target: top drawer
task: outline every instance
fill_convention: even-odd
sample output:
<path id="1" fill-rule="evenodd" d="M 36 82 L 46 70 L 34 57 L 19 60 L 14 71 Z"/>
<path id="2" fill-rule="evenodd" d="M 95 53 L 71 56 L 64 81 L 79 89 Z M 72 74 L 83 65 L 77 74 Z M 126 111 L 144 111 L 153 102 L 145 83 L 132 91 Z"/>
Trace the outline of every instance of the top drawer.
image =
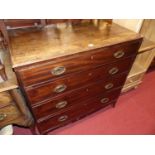
<path id="1" fill-rule="evenodd" d="M 81 71 L 91 69 L 101 65 L 107 64 L 124 58 L 134 54 L 138 51 L 141 41 L 142 40 L 137 40 L 135 41 L 122 43 L 120 44 L 110 46 L 103 48 L 92 50 L 85 52 L 72 55 L 50 60 L 47 62 L 42 62 L 35 64 L 16 69 L 17 74 L 19 74 L 19 76 L 24 87 L 43 82 L 49 80 L 51 80 L 51 78 L 55 78 L 60 76 L 63 75 L 78 71 Z"/>

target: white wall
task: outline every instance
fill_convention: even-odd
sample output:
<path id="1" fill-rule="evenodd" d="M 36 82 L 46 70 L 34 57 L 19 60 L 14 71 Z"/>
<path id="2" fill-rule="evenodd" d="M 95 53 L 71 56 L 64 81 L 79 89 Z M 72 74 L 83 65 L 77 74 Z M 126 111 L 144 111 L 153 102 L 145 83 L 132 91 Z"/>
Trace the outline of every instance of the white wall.
<path id="1" fill-rule="evenodd" d="M 113 22 L 125 27 L 136 32 L 140 32 L 139 31 L 143 22 L 143 19 L 113 19 Z"/>

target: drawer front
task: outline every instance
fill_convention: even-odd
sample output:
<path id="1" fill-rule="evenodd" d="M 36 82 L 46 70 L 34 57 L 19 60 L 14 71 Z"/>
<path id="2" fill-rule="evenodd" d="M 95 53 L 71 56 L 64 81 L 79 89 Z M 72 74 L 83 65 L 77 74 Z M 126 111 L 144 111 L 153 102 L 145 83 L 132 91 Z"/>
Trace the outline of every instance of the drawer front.
<path id="1" fill-rule="evenodd" d="M 82 95 L 84 94 L 91 93 L 92 93 L 92 95 L 96 94 L 96 92 L 103 92 L 114 89 L 115 88 L 122 86 L 124 84 L 127 74 L 128 73 L 123 73 L 125 74 L 119 74 L 119 75 L 107 78 L 108 79 L 100 80 L 100 81 L 96 83 L 96 82 L 89 84 L 91 86 L 86 85 L 81 88 L 81 87 L 72 91 L 68 91 L 69 94 L 69 92 L 74 92 L 78 94 L 78 92 Z M 26 93 L 28 99 L 31 104 L 35 104 L 42 101 L 47 100 L 52 97 L 56 96 L 60 96 L 64 94 L 65 96 L 67 93 L 67 91 L 65 94 L 64 92 L 58 93 L 53 93 L 53 89 L 52 91 L 50 87 L 48 84 L 45 88 L 45 86 L 36 88 L 36 89 L 27 90 Z M 81 92 L 82 90 L 83 94 L 81 94 Z M 78 91 L 79 90 L 80 90 L 80 92 Z"/>
<path id="2" fill-rule="evenodd" d="M 28 86 L 39 83 L 44 82 L 53 78 L 59 77 L 59 76 L 78 71 L 82 71 L 94 68 L 101 65 L 110 63 L 114 61 L 122 60 L 123 58 L 131 56 L 131 55 L 136 53 L 139 47 L 140 43 L 140 41 L 135 41 L 137 42 L 129 42 L 111 46 L 104 48 L 94 50 L 87 52 L 80 53 L 69 56 L 63 57 L 46 62 L 35 64 L 29 66 L 23 67 L 20 69 L 17 68 L 16 71 L 19 76 L 20 80 L 25 87 Z"/>
<path id="3" fill-rule="evenodd" d="M 43 134 L 48 132 L 57 128 L 65 125 L 71 122 L 76 121 L 83 117 L 88 115 L 89 114 L 93 112 L 101 109 L 110 104 L 113 104 L 114 102 L 105 103 L 101 103 L 101 97 L 97 98 L 94 98 L 90 100 L 89 100 L 87 104 L 79 105 L 81 106 L 76 106 L 67 111 L 62 112 L 57 115 L 54 116 L 45 120 L 39 121 L 38 121 L 37 125 L 40 132 L 41 133 Z"/>
<path id="4" fill-rule="evenodd" d="M 126 80 L 122 90 L 122 92 L 126 92 L 130 90 L 131 89 L 136 88 L 142 81 L 142 79 L 145 73 L 144 72 L 139 74 L 126 78 L 128 79 Z"/>
<path id="5" fill-rule="evenodd" d="M 0 127 L 2 127 L 10 123 L 12 122 L 10 121 L 12 121 L 20 116 L 20 114 L 16 108 L 17 107 L 12 106 L 14 105 L 11 105 L 7 106 L 3 108 L 0 109 Z"/>
<path id="6" fill-rule="evenodd" d="M 36 118 L 37 119 L 43 118 L 44 117 L 48 117 L 50 115 L 54 115 L 52 114 L 58 113 L 67 109 L 73 106 L 75 106 L 79 104 L 86 104 L 90 97 L 91 99 L 92 97 L 93 96 L 88 97 L 84 99 L 84 98 L 81 99 L 80 95 L 78 100 L 77 98 L 77 100 L 70 97 L 70 95 L 67 96 L 69 96 L 68 98 L 64 96 L 64 98 L 60 98 L 46 102 L 45 103 L 38 106 L 34 107 L 32 111 L 33 111 L 34 115 Z M 97 95 L 97 98 L 99 98 L 102 104 L 108 103 L 114 100 L 119 96 L 121 90 L 120 88 L 115 90 L 114 90 L 107 93 L 102 93 Z M 75 94 L 71 95 L 72 96 Z"/>
<path id="7" fill-rule="evenodd" d="M 135 75 L 133 76 L 128 78 L 125 83 L 125 85 L 128 85 L 126 86 L 131 85 L 135 82 L 141 82 L 142 79 L 144 75 L 144 73 L 139 73 L 141 74 Z"/>
<path id="8" fill-rule="evenodd" d="M 10 96 L 9 92 L 5 91 L 6 92 L 0 92 L 0 108 L 3 107 L 4 107 L 11 104 L 12 100 L 13 102 L 11 95 Z"/>
<path id="9" fill-rule="evenodd" d="M 49 131 L 57 128 L 61 126 L 65 125 L 69 123 L 73 120 L 74 120 L 78 117 L 79 117 L 85 113 L 84 106 L 83 104 L 82 106 L 76 107 L 75 109 L 75 107 L 72 109 L 68 111 L 63 112 L 60 114 L 48 119 L 41 122 L 38 122 L 37 125 L 38 128 L 40 133 L 43 134 Z"/>
<path id="10" fill-rule="evenodd" d="M 110 65 L 106 65 L 102 67 L 98 67 L 97 69 L 91 70 L 84 72 L 79 72 L 75 74 L 73 74 L 60 78 L 48 83 L 25 89 L 30 96 L 34 97 L 40 95 L 38 94 L 43 94 L 50 93 L 51 96 L 54 96 L 77 88 L 80 86 L 82 86 L 90 83 L 93 82 L 102 80 L 103 81 L 113 76 L 118 74 L 129 70 L 130 69 L 133 58 L 129 58 L 124 60 L 124 62 L 123 64 L 121 60 L 119 63 L 115 63 Z"/>

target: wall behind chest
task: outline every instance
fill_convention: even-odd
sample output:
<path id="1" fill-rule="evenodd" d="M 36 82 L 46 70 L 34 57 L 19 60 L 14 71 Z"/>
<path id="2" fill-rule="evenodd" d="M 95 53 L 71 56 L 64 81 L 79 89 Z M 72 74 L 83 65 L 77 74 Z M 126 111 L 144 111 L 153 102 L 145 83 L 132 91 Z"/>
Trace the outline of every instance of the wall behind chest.
<path id="1" fill-rule="evenodd" d="M 143 19 L 113 19 L 113 22 L 127 28 L 133 31 L 138 32 L 139 32 L 143 22 Z"/>

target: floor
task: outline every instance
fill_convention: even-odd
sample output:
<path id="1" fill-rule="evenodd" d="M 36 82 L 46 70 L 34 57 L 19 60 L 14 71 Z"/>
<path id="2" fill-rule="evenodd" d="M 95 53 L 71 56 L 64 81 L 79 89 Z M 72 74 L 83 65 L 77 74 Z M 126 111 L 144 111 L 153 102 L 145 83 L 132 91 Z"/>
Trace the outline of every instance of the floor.
<path id="1" fill-rule="evenodd" d="M 136 89 L 122 95 L 120 97 L 117 103 L 115 108 L 113 108 L 109 107 L 109 108 L 105 110 L 101 110 L 79 121 L 66 126 L 49 133 L 49 134 L 64 135 L 85 135 L 85 134 L 89 135 L 120 134 L 155 134 L 155 71 L 152 71 L 147 74 L 144 79 L 143 83 Z M 14 129 L 14 135 L 30 135 L 31 133 L 29 129 L 20 128 L 15 126 Z"/>

